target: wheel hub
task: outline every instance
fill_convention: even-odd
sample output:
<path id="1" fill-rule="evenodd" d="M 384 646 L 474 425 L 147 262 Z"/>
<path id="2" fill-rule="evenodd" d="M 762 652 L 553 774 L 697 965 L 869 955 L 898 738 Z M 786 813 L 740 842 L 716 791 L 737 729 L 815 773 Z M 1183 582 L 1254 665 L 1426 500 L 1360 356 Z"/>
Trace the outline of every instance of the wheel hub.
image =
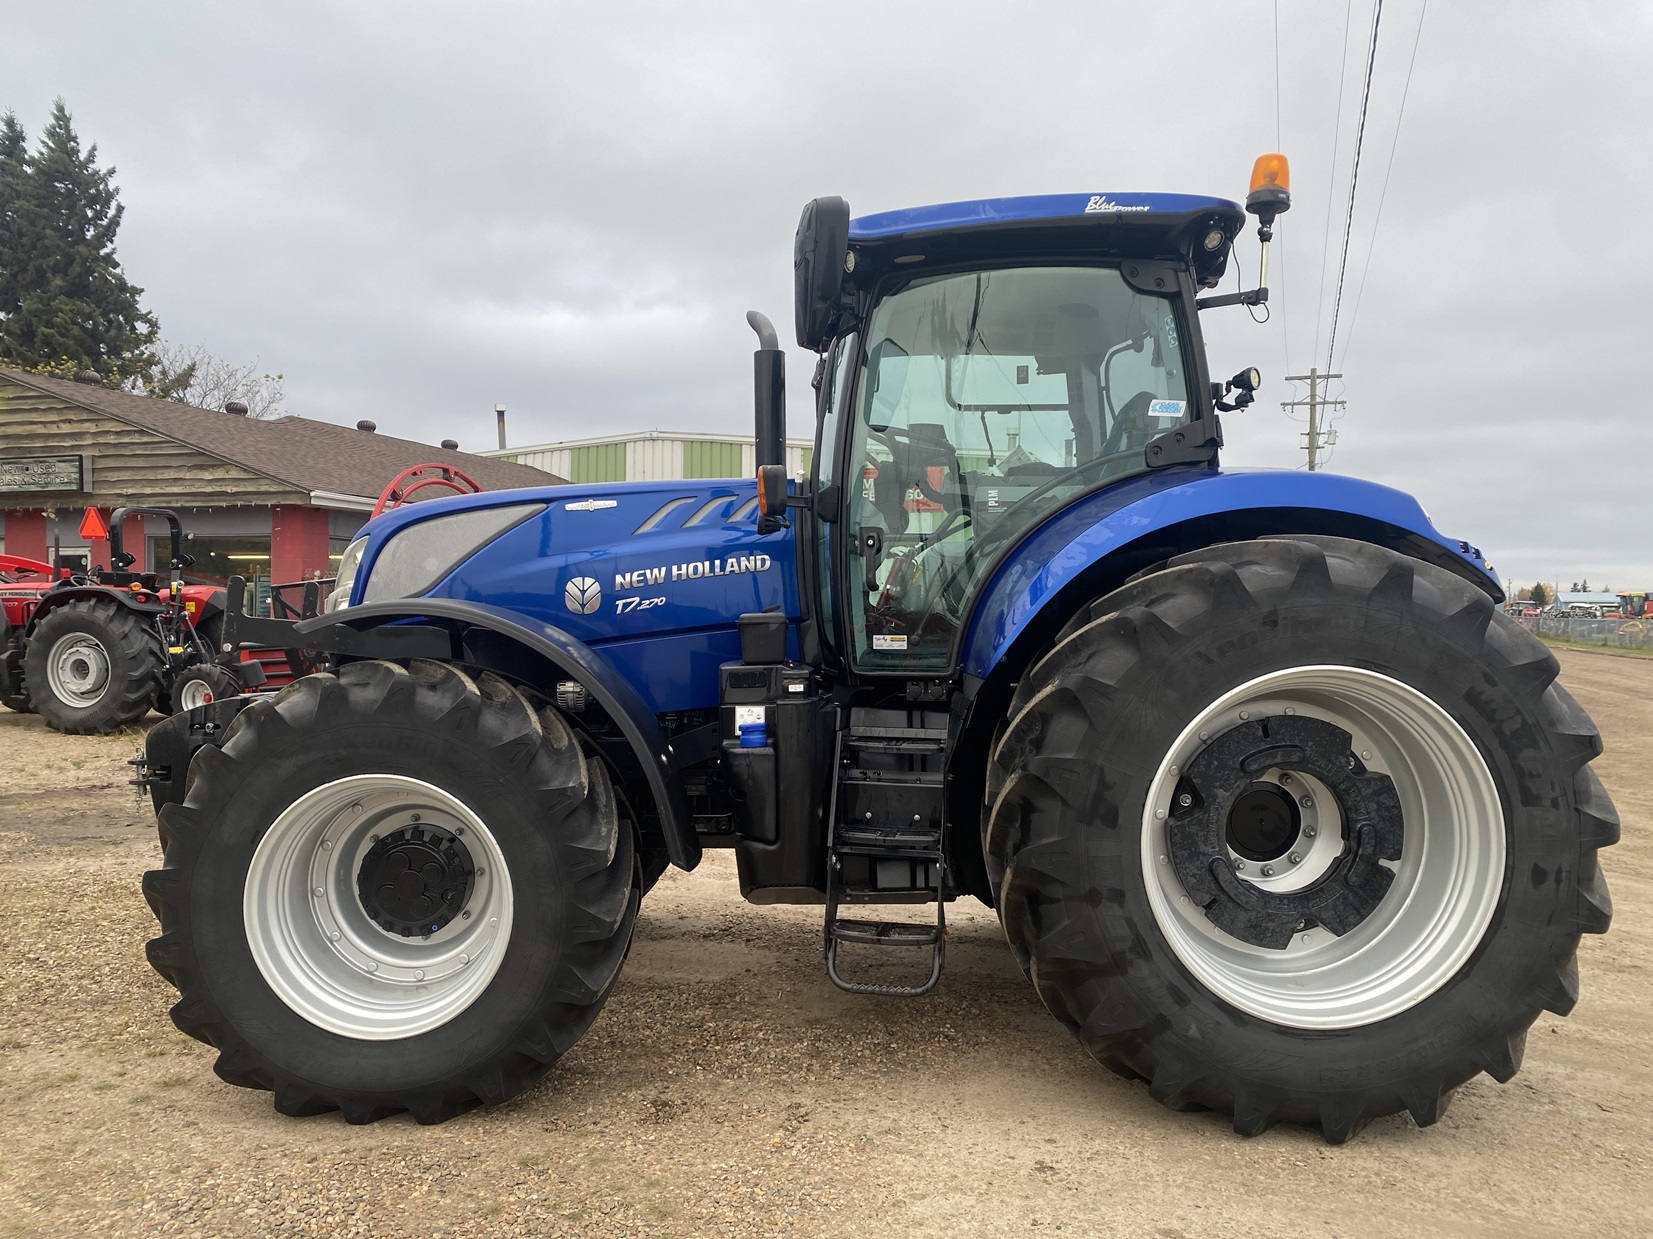
<path id="1" fill-rule="evenodd" d="M 462 912 L 474 870 L 469 853 L 458 835 L 438 826 L 408 826 L 380 837 L 363 858 L 358 872 L 357 887 L 363 910 L 372 921 L 386 931 L 407 937 L 437 933 Z"/>
<path id="2" fill-rule="evenodd" d="M 57 644 L 47 665 L 50 687 L 59 699 L 80 707 L 92 705 L 102 697 L 109 680 L 110 666 L 108 654 L 97 639 L 87 634 L 78 633 L 66 637 Z"/>
<path id="3" fill-rule="evenodd" d="M 1278 783 L 1254 782 L 1236 798 L 1228 816 L 1226 839 L 1229 849 L 1250 861 L 1267 863 L 1287 855 L 1298 840 L 1301 824 L 1301 816 L 1296 802 Z"/>
<path id="4" fill-rule="evenodd" d="M 1214 738 L 1188 765 L 1173 796 L 1167 832 L 1171 858 L 1179 880 L 1213 925 L 1245 943 L 1284 951 L 1295 932 L 1318 924 L 1339 937 L 1361 924 L 1378 905 L 1395 877 L 1381 862 L 1401 857 L 1404 832 L 1400 802 L 1389 776 L 1368 770 L 1354 751 L 1349 731 L 1313 717 L 1278 715 L 1245 721 Z M 1305 820 L 1305 810 L 1317 804 L 1311 786 L 1334 802 L 1342 821 L 1339 839 Z M 1302 863 L 1313 839 L 1319 877 L 1302 885 L 1276 879 Z M 1294 777 L 1302 799 L 1288 790 Z"/>

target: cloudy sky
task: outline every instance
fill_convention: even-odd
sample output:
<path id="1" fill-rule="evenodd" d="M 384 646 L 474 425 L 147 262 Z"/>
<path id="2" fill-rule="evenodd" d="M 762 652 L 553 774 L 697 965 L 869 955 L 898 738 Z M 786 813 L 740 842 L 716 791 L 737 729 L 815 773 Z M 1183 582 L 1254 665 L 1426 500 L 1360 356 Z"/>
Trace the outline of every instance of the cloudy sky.
<path id="1" fill-rule="evenodd" d="M 1258 364 L 1267 380 L 1256 408 L 1227 418 L 1228 464 L 1301 467 L 1300 428 L 1281 409 L 1287 375 L 1324 367 L 1373 0 L 1203 3 L 717 3 L 115 4 L 0 0 L 0 101 L 35 135 L 59 95 L 117 175 L 127 209 L 119 255 L 170 339 L 285 373 L 288 411 L 345 423 L 370 415 L 385 432 L 493 447 L 492 405 L 507 404 L 513 445 L 654 427 L 738 432 L 750 429 L 750 307 L 790 324 L 790 249 L 799 207 L 812 196 L 841 193 L 858 213 L 960 198 L 1060 191 L 1161 190 L 1243 196 L 1252 158 L 1279 145 L 1292 159 L 1294 207 L 1279 223 L 1273 321 L 1256 327 L 1241 308 L 1205 314 L 1214 373 Z M 1383 7 L 1336 352 L 1347 408 L 1330 468 L 1412 490 L 1444 530 L 1480 542 L 1508 577 L 1653 585 L 1653 426 L 1634 358 L 1648 356 L 1653 7 L 1631 1 L 1388 0 Z M 808 356 L 793 356 L 793 431 L 806 432 Z"/>

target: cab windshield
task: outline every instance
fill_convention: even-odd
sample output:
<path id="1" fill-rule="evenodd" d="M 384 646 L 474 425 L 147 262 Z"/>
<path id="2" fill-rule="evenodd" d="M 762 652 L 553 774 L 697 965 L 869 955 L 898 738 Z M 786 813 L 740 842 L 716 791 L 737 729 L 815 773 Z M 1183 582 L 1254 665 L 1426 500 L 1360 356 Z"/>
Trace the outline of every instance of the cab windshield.
<path id="1" fill-rule="evenodd" d="M 869 324 L 849 446 L 851 462 L 860 461 L 860 483 L 850 486 L 848 591 L 854 660 L 866 670 L 946 670 L 969 593 L 1002 546 L 1073 495 L 1142 468 L 1148 441 L 1190 417 L 1192 405 L 1173 301 L 1135 291 L 1113 268 L 1024 267 L 919 278 L 879 303 Z"/>

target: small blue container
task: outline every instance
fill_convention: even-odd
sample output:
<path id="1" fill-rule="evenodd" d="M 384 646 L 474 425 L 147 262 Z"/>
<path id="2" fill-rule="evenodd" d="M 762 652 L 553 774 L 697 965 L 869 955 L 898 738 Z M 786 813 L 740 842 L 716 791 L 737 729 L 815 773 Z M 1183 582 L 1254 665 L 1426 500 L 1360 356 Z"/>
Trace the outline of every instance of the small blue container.
<path id="1" fill-rule="evenodd" d="M 738 725 L 740 748 L 756 748 L 767 747 L 768 743 L 766 722 L 749 722 Z"/>

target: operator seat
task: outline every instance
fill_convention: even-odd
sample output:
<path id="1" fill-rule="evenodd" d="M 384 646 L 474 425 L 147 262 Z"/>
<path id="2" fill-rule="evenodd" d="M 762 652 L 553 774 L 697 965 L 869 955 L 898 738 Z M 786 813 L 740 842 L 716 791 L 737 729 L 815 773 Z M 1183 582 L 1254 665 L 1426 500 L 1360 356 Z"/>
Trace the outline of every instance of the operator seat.
<path id="1" fill-rule="evenodd" d="M 1126 450 L 1126 441 L 1128 436 L 1138 435 L 1142 438 L 1144 447 L 1151 428 L 1148 422 L 1148 411 L 1151 404 L 1157 397 L 1148 391 L 1139 391 L 1118 410 L 1114 422 L 1104 443 L 1098 459 Z"/>

